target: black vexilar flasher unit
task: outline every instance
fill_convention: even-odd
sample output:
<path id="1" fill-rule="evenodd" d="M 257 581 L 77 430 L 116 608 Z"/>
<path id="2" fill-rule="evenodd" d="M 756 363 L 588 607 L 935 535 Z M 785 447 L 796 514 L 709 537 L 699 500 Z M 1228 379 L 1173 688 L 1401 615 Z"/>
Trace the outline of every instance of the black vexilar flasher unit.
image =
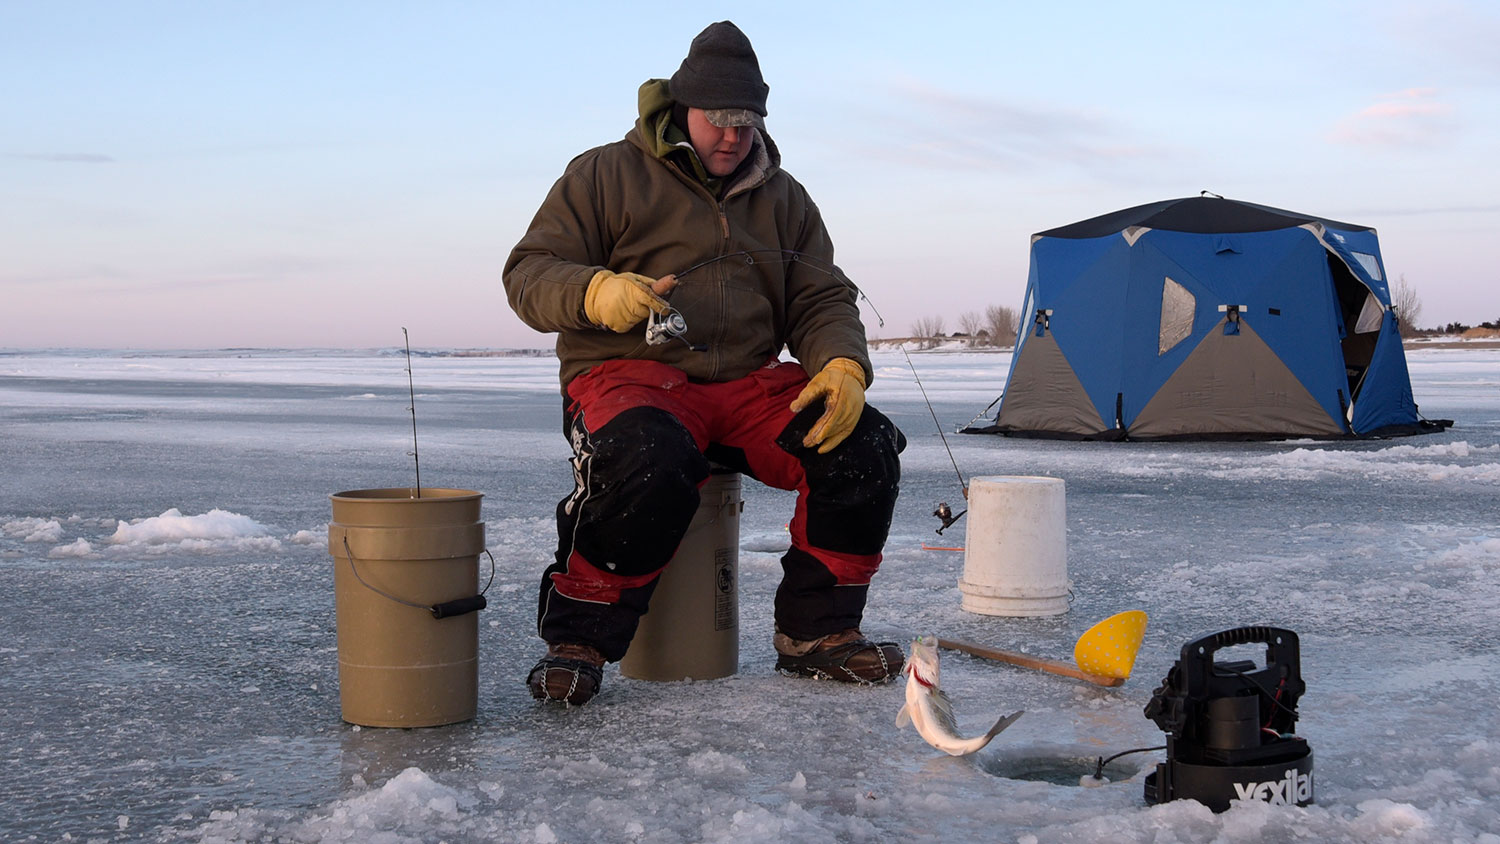
<path id="1" fill-rule="evenodd" d="M 1178 799 L 1195 799 L 1216 812 L 1227 810 L 1234 799 L 1260 800 L 1279 805 L 1307 805 L 1314 802 L 1313 754 L 1305 739 L 1292 733 L 1299 715 L 1295 705 L 1306 689 L 1300 673 L 1299 640 L 1294 631 L 1268 626 L 1247 626 L 1202 636 L 1184 645 L 1179 656 L 1143 712 L 1167 734 L 1167 757 L 1144 781 L 1145 800 L 1152 805 Z M 1265 666 L 1258 668 L 1251 660 L 1214 661 L 1219 649 L 1263 642 Z"/>

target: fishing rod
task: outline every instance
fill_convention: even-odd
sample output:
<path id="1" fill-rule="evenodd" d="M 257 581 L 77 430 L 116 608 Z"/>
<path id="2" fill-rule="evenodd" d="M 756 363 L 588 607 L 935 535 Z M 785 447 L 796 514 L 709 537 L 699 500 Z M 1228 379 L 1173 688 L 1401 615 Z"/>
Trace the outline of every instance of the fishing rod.
<path id="1" fill-rule="evenodd" d="M 791 264 L 796 263 L 805 265 L 836 280 L 852 289 L 870 308 L 882 328 L 885 324 L 883 317 L 867 295 L 835 265 L 796 250 L 779 249 L 736 250 L 700 262 L 671 275 L 680 281 L 697 270 L 728 260 L 738 258 L 748 267 L 761 263 Z M 677 338 L 694 351 L 707 351 L 707 345 L 690 343 L 685 337 L 687 330 L 686 320 L 680 312 L 669 304 L 664 312 L 652 311 L 648 316 L 646 339 L 647 345 L 663 345 Z M 662 297 L 665 302 L 670 292 Z"/>
<path id="2" fill-rule="evenodd" d="M 756 249 L 734 251 L 699 262 L 674 275 L 679 281 L 696 271 L 730 259 L 741 258 L 747 268 L 760 263 L 799 264 L 821 273 L 849 287 L 867 304 L 877 320 L 878 327 L 885 328 L 885 320 L 867 294 L 834 264 L 796 250 L 782 249 Z M 659 314 L 653 311 L 648 319 L 646 343 L 657 346 L 678 338 L 692 349 L 706 350 L 706 346 L 690 344 L 686 339 L 687 323 L 680 312 L 669 306 L 667 313 Z M 903 342 L 897 341 L 934 423 L 944 448 L 954 468 L 962 494 L 967 499 L 968 491 L 966 482 L 911 357 Z M 955 515 L 945 501 L 940 503 L 934 513 L 943 524 L 935 531 L 940 534 L 959 520 L 968 511 L 964 510 Z"/>
<path id="3" fill-rule="evenodd" d="M 402 327 L 403 335 L 405 339 L 405 349 L 406 369 L 408 376 L 410 404 L 408 408 L 412 421 L 412 428 L 413 448 L 409 455 L 413 457 L 416 479 L 415 498 L 421 498 L 420 467 L 419 463 L 417 430 L 414 393 L 414 384 L 411 366 L 411 356 L 409 338 L 409 334 L 406 327 Z"/>
<path id="4" fill-rule="evenodd" d="M 675 275 L 678 280 L 702 268 L 733 258 L 743 258 L 746 266 L 752 266 L 758 263 L 803 264 L 836 280 L 852 289 L 870 308 L 876 317 L 879 328 L 885 326 L 885 321 L 869 297 L 835 265 L 814 256 L 796 250 L 780 249 L 755 249 L 734 251 L 702 261 Z M 757 255 L 769 255 L 775 258 L 757 259 Z"/>

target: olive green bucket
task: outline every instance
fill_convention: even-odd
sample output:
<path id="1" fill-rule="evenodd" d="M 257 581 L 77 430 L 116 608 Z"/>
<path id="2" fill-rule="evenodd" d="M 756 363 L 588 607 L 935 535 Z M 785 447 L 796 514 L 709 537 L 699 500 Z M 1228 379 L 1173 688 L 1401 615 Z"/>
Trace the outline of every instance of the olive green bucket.
<path id="1" fill-rule="evenodd" d="M 481 493 L 461 489 L 421 488 L 419 498 L 412 488 L 349 490 L 331 495 L 333 518 L 329 526 L 329 551 L 334 559 L 341 718 L 353 724 L 378 727 L 425 727 L 470 720 L 477 713 L 478 611 L 486 605 L 483 593 L 477 591 L 480 553 L 485 553 L 485 526 L 480 517 Z"/>

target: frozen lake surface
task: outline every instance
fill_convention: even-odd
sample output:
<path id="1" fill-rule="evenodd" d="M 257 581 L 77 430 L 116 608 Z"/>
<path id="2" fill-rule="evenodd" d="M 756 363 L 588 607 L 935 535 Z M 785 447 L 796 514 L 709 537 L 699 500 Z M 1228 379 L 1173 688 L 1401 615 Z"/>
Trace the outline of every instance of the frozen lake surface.
<path id="1" fill-rule="evenodd" d="M 1458 348 L 1409 351 L 1415 395 L 1425 415 L 1457 422 L 1446 434 L 1357 443 L 1093 444 L 947 436 L 963 476 L 1052 474 L 1067 481 L 1069 564 L 1076 597 L 1067 615 L 1041 619 L 984 618 L 958 609 L 963 554 L 922 547 L 963 545 L 965 521 L 937 537 L 934 506 L 962 501 L 957 475 L 900 351 L 878 351 L 871 399 L 907 432 L 901 501 L 864 627 L 893 636 L 925 631 L 1065 660 L 1089 624 L 1122 609 L 1145 609 L 1152 619 L 1132 678 L 1111 689 L 945 652 L 942 675 L 966 735 L 981 731 L 1002 711 L 1027 710 L 1019 722 L 973 758 L 949 759 L 894 723 L 903 683 L 867 689 L 776 675 L 769 613 L 792 497 L 747 482 L 741 549 L 741 672 L 725 681 L 659 684 L 628 679 L 607 668 L 603 694 L 581 710 L 536 706 L 522 680 L 543 646 L 534 634 L 535 581 L 553 551 L 553 506 L 571 487 L 553 358 L 415 357 L 423 484 L 479 490 L 498 571 L 481 624 L 480 715 L 474 722 L 427 730 L 359 729 L 339 720 L 329 493 L 412 484 L 406 365 L 400 355 L 302 352 L 0 353 L 0 841 L 742 841 L 1500 841 L 1500 351 Z M 1141 779 L 1162 753 L 1124 756 L 1104 788 L 1077 787 L 1097 756 L 1162 743 L 1142 708 L 1189 638 L 1250 623 L 1284 626 L 1300 634 L 1305 683 L 1299 730 L 1316 752 L 1317 806 L 1246 804 L 1216 816 L 1193 802 L 1145 806 Z M 935 352 L 911 355 L 946 430 L 967 422 L 1000 392 L 1009 353 Z"/>

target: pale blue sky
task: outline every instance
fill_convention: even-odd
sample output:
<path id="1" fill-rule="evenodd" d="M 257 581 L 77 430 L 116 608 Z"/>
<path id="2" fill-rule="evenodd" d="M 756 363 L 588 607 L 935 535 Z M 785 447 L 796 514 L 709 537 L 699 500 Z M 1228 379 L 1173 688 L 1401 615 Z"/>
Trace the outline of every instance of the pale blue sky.
<path id="1" fill-rule="evenodd" d="M 696 3 L 696 11 L 647 14 L 641 4 L 290 2 L 0 2 L 0 347 L 394 346 L 407 326 L 415 346 L 551 346 L 510 314 L 499 278 L 503 261 L 567 160 L 588 147 L 621 139 L 633 122 L 638 84 L 674 72 L 694 34 L 714 20 L 731 18 L 752 38 L 770 88 L 768 127 L 789 169 L 819 202 L 838 248 L 838 260 L 888 322 L 872 336 L 901 336 L 919 316 L 942 316 L 953 331 L 962 312 L 1022 303 L 1030 233 L 1132 205 L 1211 192 L 1377 227 L 1390 276 L 1405 275 L 1424 301 L 1421 324 L 1500 319 L 1495 247 L 1499 218 L 1500 12 L 1494 4 L 1429 2 L 1269 3 Z"/>

